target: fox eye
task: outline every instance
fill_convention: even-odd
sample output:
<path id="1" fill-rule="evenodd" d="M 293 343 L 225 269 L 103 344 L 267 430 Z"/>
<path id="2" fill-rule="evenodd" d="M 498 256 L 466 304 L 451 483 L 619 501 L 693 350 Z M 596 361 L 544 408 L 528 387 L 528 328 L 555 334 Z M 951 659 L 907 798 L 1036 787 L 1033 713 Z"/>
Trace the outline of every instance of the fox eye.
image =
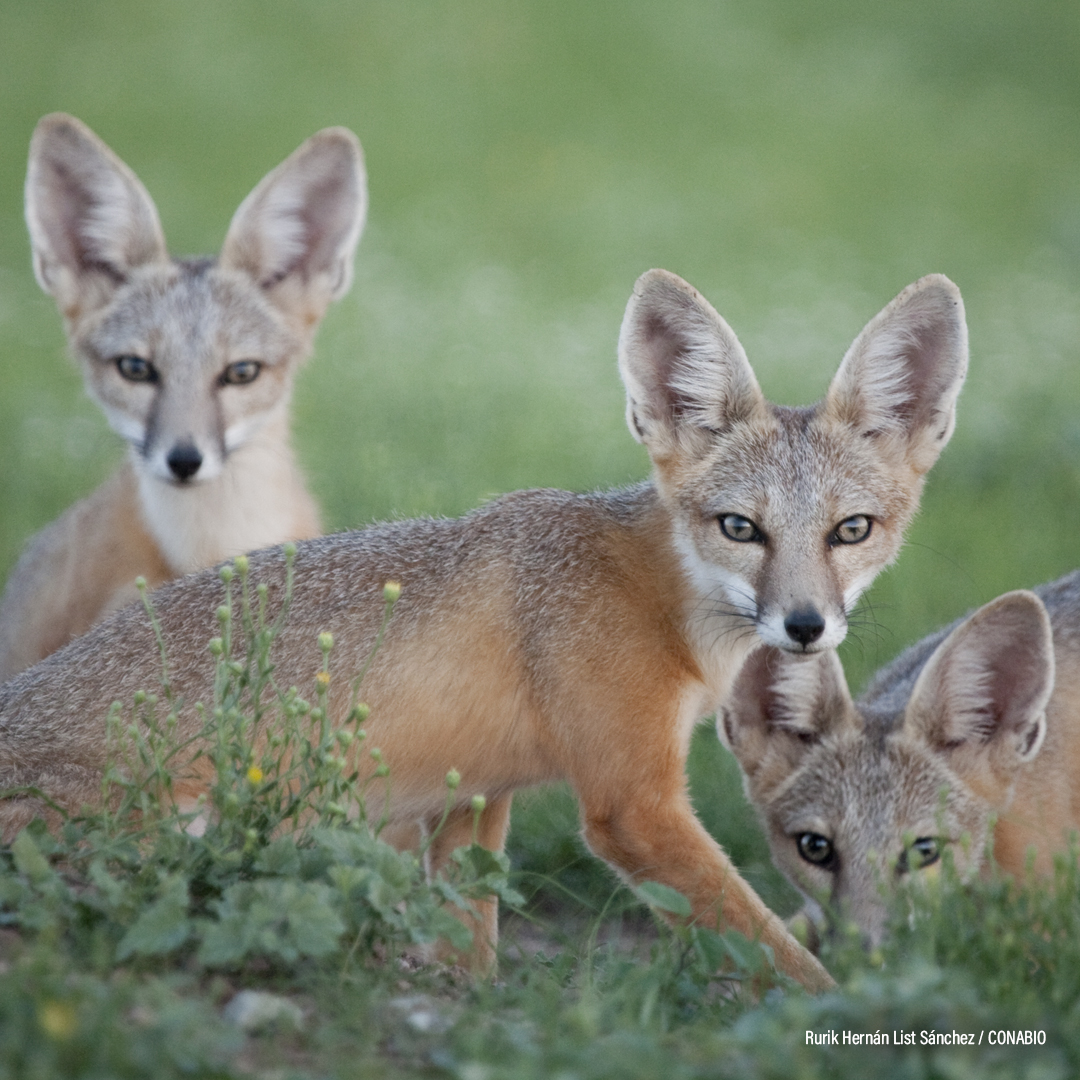
<path id="1" fill-rule="evenodd" d="M 261 371 L 262 365 L 259 361 L 251 360 L 242 360 L 227 365 L 221 376 L 221 384 L 240 385 L 250 383 L 256 379 Z"/>
<path id="2" fill-rule="evenodd" d="M 915 840 L 901 855 L 897 864 L 898 873 L 921 870 L 937 862 L 940 857 L 940 844 L 938 839 L 934 837 L 923 837 Z"/>
<path id="3" fill-rule="evenodd" d="M 120 375 L 127 381 L 151 383 L 158 382 L 158 373 L 153 364 L 144 358 L 134 355 L 124 355 L 117 357 L 114 361 Z"/>
<path id="4" fill-rule="evenodd" d="M 719 518 L 720 529 L 726 537 L 733 541 L 741 543 L 749 543 L 754 542 L 763 543 L 765 538 L 756 525 L 750 520 L 738 514 L 726 514 Z"/>
<path id="5" fill-rule="evenodd" d="M 872 524 L 870 519 L 864 515 L 855 515 L 839 523 L 833 531 L 832 539 L 834 543 L 847 544 L 856 544 L 862 542 L 870 535 Z"/>
<path id="6" fill-rule="evenodd" d="M 803 859 L 811 863 L 828 869 L 834 860 L 834 851 L 832 843 L 828 838 L 813 832 L 803 832 L 796 837 L 796 841 L 799 852 Z"/>

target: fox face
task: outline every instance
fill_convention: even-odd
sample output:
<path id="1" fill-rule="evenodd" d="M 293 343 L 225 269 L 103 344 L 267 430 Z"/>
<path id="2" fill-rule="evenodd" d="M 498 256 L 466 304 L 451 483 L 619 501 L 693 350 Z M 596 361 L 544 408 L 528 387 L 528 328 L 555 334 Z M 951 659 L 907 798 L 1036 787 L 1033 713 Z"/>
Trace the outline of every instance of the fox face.
<path id="1" fill-rule="evenodd" d="M 809 408 L 784 408 L 765 401 L 737 337 L 703 298 L 673 275 L 656 271 L 642 279 L 627 311 L 620 340 L 620 365 L 628 396 L 627 419 L 632 433 L 651 452 L 657 486 L 673 513 L 675 543 L 697 594 L 697 623 L 703 635 L 720 633 L 717 621 L 735 619 L 769 646 L 809 654 L 836 647 L 846 635 L 848 613 L 879 571 L 897 555 L 904 529 L 917 506 L 924 475 L 953 432 L 956 399 L 967 369 L 967 335 L 960 293 L 948 279 L 932 274 L 909 287 L 866 326 L 849 350 L 823 402 Z"/>
<path id="2" fill-rule="evenodd" d="M 810 901 L 810 912 L 822 925 L 837 918 L 853 921 L 871 942 L 881 939 L 891 897 L 902 887 L 916 888 L 936 872 L 947 848 L 962 879 L 979 869 L 990 840 L 991 815 L 1012 807 L 1018 779 L 1039 754 L 1047 728 L 1046 712 L 1054 684 L 1054 652 L 1050 620 L 1039 598 L 1028 591 L 1000 597 L 961 622 L 915 646 L 880 674 L 862 700 L 852 701 L 836 654 L 797 659 L 773 649 L 762 649 L 748 659 L 718 720 L 719 731 L 743 767 L 747 794 L 763 818 L 774 862 Z"/>
<path id="3" fill-rule="evenodd" d="M 89 391 L 116 432 L 130 444 L 141 475 L 174 485 L 196 485 L 219 477 L 230 454 L 248 442 L 272 418 L 285 415 L 295 369 L 308 352 L 315 327 L 329 302 L 343 294 L 350 284 L 353 255 L 366 211 L 365 175 L 358 141 L 346 129 L 328 129 L 312 137 L 256 187 L 235 214 L 219 259 L 174 260 L 169 257 L 154 203 L 133 172 L 78 120 L 59 114 L 43 119 L 32 140 L 26 191 L 26 212 L 38 281 L 57 300 Z"/>
<path id="4" fill-rule="evenodd" d="M 219 477 L 228 454 L 245 444 L 267 419 L 288 405 L 296 356 L 304 348 L 270 306 L 246 283 L 204 261 L 157 267 L 138 274 L 76 340 L 89 394 L 100 404 L 114 430 L 129 442 L 149 473 L 162 481 L 180 484 L 205 482 Z"/>

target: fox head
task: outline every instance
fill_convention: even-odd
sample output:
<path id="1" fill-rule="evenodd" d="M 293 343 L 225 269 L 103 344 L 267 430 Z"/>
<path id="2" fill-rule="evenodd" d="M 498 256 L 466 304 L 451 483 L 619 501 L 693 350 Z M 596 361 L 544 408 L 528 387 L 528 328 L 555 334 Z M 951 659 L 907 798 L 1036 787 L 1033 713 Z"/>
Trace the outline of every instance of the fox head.
<path id="1" fill-rule="evenodd" d="M 997 598 L 959 624 L 916 645 L 882 673 L 861 700 L 852 702 L 836 653 L 800 658 L 768 647 L 750 655 L 718 720 L 718 731 L 743 768 L 747 794 L 764 821 L 774 862 L 811 901 L 810 912 L 820 921 L 823 909 L 855 922 L 872 942 L 881 938 L 891 894 L 902 884 L 914 885 L 935 871 L 947 846 L 962 877 L 979 867 L 987 846 L 992 813 L 1008 808 L 1020 768 L 1037 758 L 1046 732 L 1046 710 L 1054 684 L 1054 649 L 1049 616 L 1036 594 L 1020 590 Z"/>
<path id="2" fill-rule="evenodd" d="M 619 344 L 619 365 L 627 391 L 627 420 L 633 436 L 647 447 L 653 462 L 655 481 L 673 516 L 676 544 L 700 601 L 698 614 L 740 618 L 767 644 L 793 652 L 815 652 L 836 647 L 846 635 L 848 613 L 878 572 L 897 555 L 904 530 L 916 509 L 924 477 L 953 432 L 956 400 L 967 370 L 967 332 L 960 292 L 946 277 L 931 274 L 908 287 L 863 329 L 845 356 L 823 402 L 808 408 L 779 407 L 766 402 L 736 335 L 705 299 L 677 276 L 656 269 L 640 277 L 625 313 Z"/>
<path id="3" fill-rule="evenodd" d="M 37 281 L 56 300 L 90 395 L 101 405 L 111 426 L 133 447 L 137 469 L 164 482 L 189 485 L 218 477 L 228 457 L 272 417 L 284 417 L 296 367 L 309 350 L 315 328 L 330 302 L 346 293 L 351 281 L 353 255 L 366 215 L 366 181 L 359 141 L 346 128 L 327 128 L 306 141 L 251 192 L 235 213 L 218 259 L 175 260 L 169 256 L 154 203 L 136 176 L 94 133 L 73 117 L 56 113 L 41 119 L 32 137 L 26 186 L 26 213 Z"/>

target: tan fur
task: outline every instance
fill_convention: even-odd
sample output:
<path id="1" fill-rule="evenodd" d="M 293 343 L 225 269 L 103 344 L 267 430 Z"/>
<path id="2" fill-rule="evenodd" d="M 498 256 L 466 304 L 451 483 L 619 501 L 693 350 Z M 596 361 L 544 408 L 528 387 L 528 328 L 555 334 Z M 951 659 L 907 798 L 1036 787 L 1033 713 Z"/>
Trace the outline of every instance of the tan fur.
<path id="1" fill-rule="evenodd" d="M 319 517 L 289 447 L 288 405 L 293 379 L 328 303 L 346 290 L 367 201 L 360 145 L 346 129 L 328 129 L 312 137 L 261 182 L 236 212 L 219 260 L 170 260 L 152 200 L 130 169 L 86 127 L 70 116 L 54 114 L 40 121 L 31 144 L 25 199 L 37 278 L 62 311 L 72 353 L 84 371 L 87 388 L 131 448 L 129 459 L 112 478 L 33 538 L 11 576 L 0 609 L 0 680 L 37 661 L 135 597 L 134 579 L 141 575 L 153 586 L 253 548 L 319 534 Z M 122 377 L 120 357 L 135 357 L 152 365 L 156 379 L 140 382 Z M 254 379 L 241 385 L 222 382 L 229 366 L 244 360 L 262 365 Z"/>
<path id="2" fill-rule="evenodd" d="M 745 771 L 747 792 L 765 821 L 774 861 L 810 900 L 810 915 L 823 924 L 823 908 L 856 922 L 872 941 L 881 938 L 890 893 L 906 875 L 932 873 L 937 861 L 922 869 L 905 865 L 907 846 L 924 838 L 952 850 L 961 876 L 979 871 L 990 839 L 996 863 L 1009 874 L 1022 874 L 1030 856 L 1038 873 L 1048 874 L 1080 823 L 1080 571 L 1034 591 L 1009 593 L 912 647 L 879 673 L 859 701 L 852 702 L 836 655 L 815 657 L 798 664 L 776 651 L 760 650 L 743 669 L 722 717 L 721 730 Z M 814 833 L 830 842 L 835 856 L 829 865 L 816 865 L 799 854 L 799 836 Z"/>
<path id="3" fill-rule="evenodd" d="M 382 584 L 398 580 L 403 593 L 362 691 L 371 708 L 367 745 L 380 747 L 391 770 L 390 826 L 399 844 L 432 827 L 442 811 L 447 769 L 458 768 L 462 779 L 449 829 L 431 853 L 433 873 L 468 832 L 470 797 L 486 795 L 483 842 L 502 847 L 515 788 L 565 777 L 578 794 L 587 844 L 631 881 L 658 880 L 685 893 L 703 924 L 731 926 L 772 946 L 781 968 L 815 990 L 832 984 L 827 974 L 786 932 L 696 820 L 687 795 L 684 768 L 693 727 L 722 701 L 744 657 L 759 643 L 765 601 L 731 588 L 732 575 L 769 581 L 769 567 L 784 566 L 788 592 L 800 603 L 809 595 L 842 620 L 848 592 L 894 556 L 918 495 L 926 459 L 912 466 L 907 449 L 921 438 L 921 422 L 882 440 L 862 426 L 862 411 L 845 424 L 837 417 L 836 396 L 854 390 L 843 369 L 823 404 L 809 410 L 774 407 L 762 398 L 735 337 L 699 294 L 673 275 L 654 270 L 640 278 L 624 319 L 619 361 L 629 389 L 631 426 L 657 460 L 657 483 L 586 495 L 540 490 L 507 495 L 458 520 L 417 520 L 304 542 L 297 547 L 295 596 L 277 647 L 277 684 L 310 687 L 319 659 L 316 634 L 333 632 L 334 712 L 340 723 L 349 684 L 373 646 L 383 609 Z M 100 797 L 103 710 L 157 679 L 157 658 L 147 618 L 131 607 L 0 689 L 0 787 L 32 783 L 69 808 Z M 191 732 L 199 722 L 193 704 L 211 699 L 206 650 L 224 587 L 211 570 L 165 587 L 154 597 L 170 658 L 170 681 L 184 703 L 178 728 Z M 926 356 L 916 341 L 883 362 L 912 372 L 904 401 L 920 400 L 928 381 L 949 412 L 964 371 L 963 322 L 956 288 L 942 278 L 927 278 L 886 309 L 898 323 L 933 296 L 950 345 Z M 753 546 L 726 538 L 718 521 L 733 513 L 760 514 L 768 540 Z M 251 575 L 280 599 L 284 556 L 275 548 L 251 557 Z M 837 521 L 861 513 L 874 514 L 874 528 L 860 545 L 831 543 Z M 9 836 L 41 809 L 31 798 L 0 804 L 0 825 Z M 479 961 L 489 961 L 497 933 L 495 905 L 477 912 Z M 689 333 L 695 342 L 698 378 L 681 363 Z M 791 637 L 788 648 L 814 650 Z M 774 586 L 769 604 L 784 603 Z"/>

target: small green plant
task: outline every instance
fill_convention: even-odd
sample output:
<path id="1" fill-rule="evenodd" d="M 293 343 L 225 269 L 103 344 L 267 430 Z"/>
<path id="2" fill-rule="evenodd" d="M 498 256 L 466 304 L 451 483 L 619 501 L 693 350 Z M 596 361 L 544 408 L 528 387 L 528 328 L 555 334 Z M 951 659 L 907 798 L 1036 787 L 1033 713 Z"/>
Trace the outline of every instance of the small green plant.
<path id="1" fill-rule="evenodd" d="M 214 700 L 194 706 L 203 724 L 194 736 L 181 738 L 165 647 L 151 601 L 139 586 L 161 650 L 161 685 L 138 692 L 128 708 L 114 702 L 108 712 L 109 764 L 104 774 L 101 809 L 67 817 L 54 834 L 37 820 L 0 853 L 0 926 L 6 927 L 14 963 L 41 992 L 16 1006 L 44 1016 L 35 1029 L 62 1043 L 75 1038 L 86 1010 L 122 1008 L 92 977 L 127 987 L 119 998 L 134 1000 L 139 979 L 167 973 L 220 972 L 232 979 L 279 978 L 317 970 L 341 980 L 385 965 L 403 950 L 445 938 L 459 951 L 468 950 L 472 935 L 451 910 L 492 892 L 514 902 L 505 857 L 474 845 L 455 853 L 450 876 L 427 882 L 418 853 L 398 851 L 379 838 L 386 812 L 369 821 L 369 806 L 385 806 L 391 775 L 377 748 L 364 753 L 366 706 L 358 696 L 367 665 L 342 688 L 350 696 L 343 724 L 331 723 L 333 637 L 319 634 L 311 694 L 275 683 L 272 653 L 292 596 L 294 548 L 286 546 L 287 576 L 282 603 L 271 613 L 265 585 L 253 585 L 245 556 L 220 570 L 226 597 L 218 612 L 219 634 L 209 642 L 207 662 L 214 665 Z M 88 977 L 106 1004 L 87 1005 L 78 989 L 61 993 L 49 978 L 29 978 L 29 972 L 53 972 L 58 966 Z M 380 640 L 401 588 L 388 582 Z M 186 782 L 201 775 L 205 792 L 195 799 L 181 797 Z M 447 811 L 452 806 L 460 779 L 452 770 L 447 779 Z M 183 1002 L 172 992 L 162 991 L 170 1018 Z"/>

